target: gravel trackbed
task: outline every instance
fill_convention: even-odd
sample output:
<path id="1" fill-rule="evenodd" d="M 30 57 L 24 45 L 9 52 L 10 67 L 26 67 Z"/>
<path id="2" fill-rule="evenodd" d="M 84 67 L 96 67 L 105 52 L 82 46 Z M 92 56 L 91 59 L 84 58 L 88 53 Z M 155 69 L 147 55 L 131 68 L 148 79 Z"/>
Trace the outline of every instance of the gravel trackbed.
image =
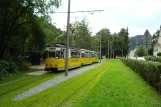
<path id="1" fill-rule="evenodd" d="M 56 85 L 62 82 L 71 78 L 80 74 L 93 68 L 101 64 L 99 63 L 91 65 L 78 69 L 77 69 L 73 71 L 68 73 L 68 76 L 64 76 L 64 74 L 63 74 L 52 79 L 46 81 L 26 91 L 21 94 L 20 94 L 14 98 L 13 97 L 13 101 L 17 101 L 22 100 L 26 98 L 42 91 L 48 88 Z"/>

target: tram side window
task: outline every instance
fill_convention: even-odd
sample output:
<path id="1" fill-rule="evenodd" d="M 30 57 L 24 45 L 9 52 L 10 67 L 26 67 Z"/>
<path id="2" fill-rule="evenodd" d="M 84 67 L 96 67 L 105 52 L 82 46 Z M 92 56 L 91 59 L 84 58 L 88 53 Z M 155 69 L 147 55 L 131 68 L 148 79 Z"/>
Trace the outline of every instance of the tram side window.
<path id="1" fill-rule="evenodd" d="M 83 58 L 87 58 L 88 57 L 88 53 L 82 53 L 81 57 Z"/>
<path id="2" fill-rule="evenodd" d="M 93 52 L 92 57 L 95 57 L 95 54 Z"/>
<path id="3" fill-rule="evenodd" d="M 84 53 L 83 54 L 82 52 L 81 57 L 84 58 Z"/>
<path id="4" fill-rule="evenodd" d="M 85 57 L 88 58 L 89 58 L 89 53 L 85 53 Z"/>
<path id="5" fill-rule="evenodd" d="M 93 54 L 93 57 L 97 57 L 97 54 Z"/>
<path id="6" fill-rule="evenodd" d="M 89 53 L 89 57 L 92 58 L 93 56 L 93 54 L 91 53 Z"/>
<path id="7" fill-rule="evenodd" d="M 79 58 L 79 54 L 81 53 L 77 52 L 71 52 L 71 58 Z"/>

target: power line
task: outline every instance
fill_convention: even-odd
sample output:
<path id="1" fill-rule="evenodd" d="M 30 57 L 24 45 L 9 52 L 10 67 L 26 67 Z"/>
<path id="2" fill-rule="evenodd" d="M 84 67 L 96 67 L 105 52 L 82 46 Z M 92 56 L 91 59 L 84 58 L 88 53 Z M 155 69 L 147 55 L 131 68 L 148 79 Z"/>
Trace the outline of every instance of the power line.
<path id="1" fill-rule="evenodd" d="M 90 11 L 90 13 L 95 12 L 101 12 L 105 10 L 90 10 L 88 11 L 73 11 L 69 13 L 89 13 Z M 69 12 L 53 12 L 56 13 L 67 13 Z"/>

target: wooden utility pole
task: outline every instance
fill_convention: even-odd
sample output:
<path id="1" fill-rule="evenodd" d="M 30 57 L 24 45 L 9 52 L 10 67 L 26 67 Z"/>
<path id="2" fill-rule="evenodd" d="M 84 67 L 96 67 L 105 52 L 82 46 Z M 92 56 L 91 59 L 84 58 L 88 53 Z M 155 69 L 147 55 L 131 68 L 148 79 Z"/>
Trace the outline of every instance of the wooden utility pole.
<path id="1" fill-rule="evenodd" d="M 70 25 L 69 27 L 70 21 L 70 0 L 68 0 L 68 8 L 67 21 L 67 30 L 66 43 L 66 54 L 65 67 L 65 76 L 68 76 L 68 64 L 69 50 L 69 43 L 70 29 Z"/>

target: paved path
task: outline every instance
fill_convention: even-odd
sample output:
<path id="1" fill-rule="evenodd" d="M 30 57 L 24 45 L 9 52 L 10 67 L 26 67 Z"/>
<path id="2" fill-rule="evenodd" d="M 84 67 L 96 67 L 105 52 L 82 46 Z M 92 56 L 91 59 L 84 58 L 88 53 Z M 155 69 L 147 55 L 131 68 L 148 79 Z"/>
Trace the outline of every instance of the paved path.
<path id="1" fill-rule="evenodd" d="M 41 65 L 31 66 L 28 68 L 35 69 L 44 70 L 45 69 L 45 65 L 43 64 Z"/>
<path id="2" fill-rule="evenodd" d="M 15 101 L 18 101 L 26 98 L 42 91 L 43 91 L 48 88 L 56 85 L 75 76 L 76 76 L 88 70 L 100 65 L 100 63 L 96 63 L 98 64 L 94 64 L 89 66 L 74 70 L 74 71 L 68 73 L 68 76 L 64 76 L 64 74 L 61 75 L 49 80 L 42 83 L 26 91 L 12 99 Z"/>
<path id="3" fill-rule="evenodd" d="M 49 73 L 49 71 L 37 71 L 33 72 L 27 73 L 27 75 L 31 75 L 38 76 L 43 75 L 47 73 Z"/>

